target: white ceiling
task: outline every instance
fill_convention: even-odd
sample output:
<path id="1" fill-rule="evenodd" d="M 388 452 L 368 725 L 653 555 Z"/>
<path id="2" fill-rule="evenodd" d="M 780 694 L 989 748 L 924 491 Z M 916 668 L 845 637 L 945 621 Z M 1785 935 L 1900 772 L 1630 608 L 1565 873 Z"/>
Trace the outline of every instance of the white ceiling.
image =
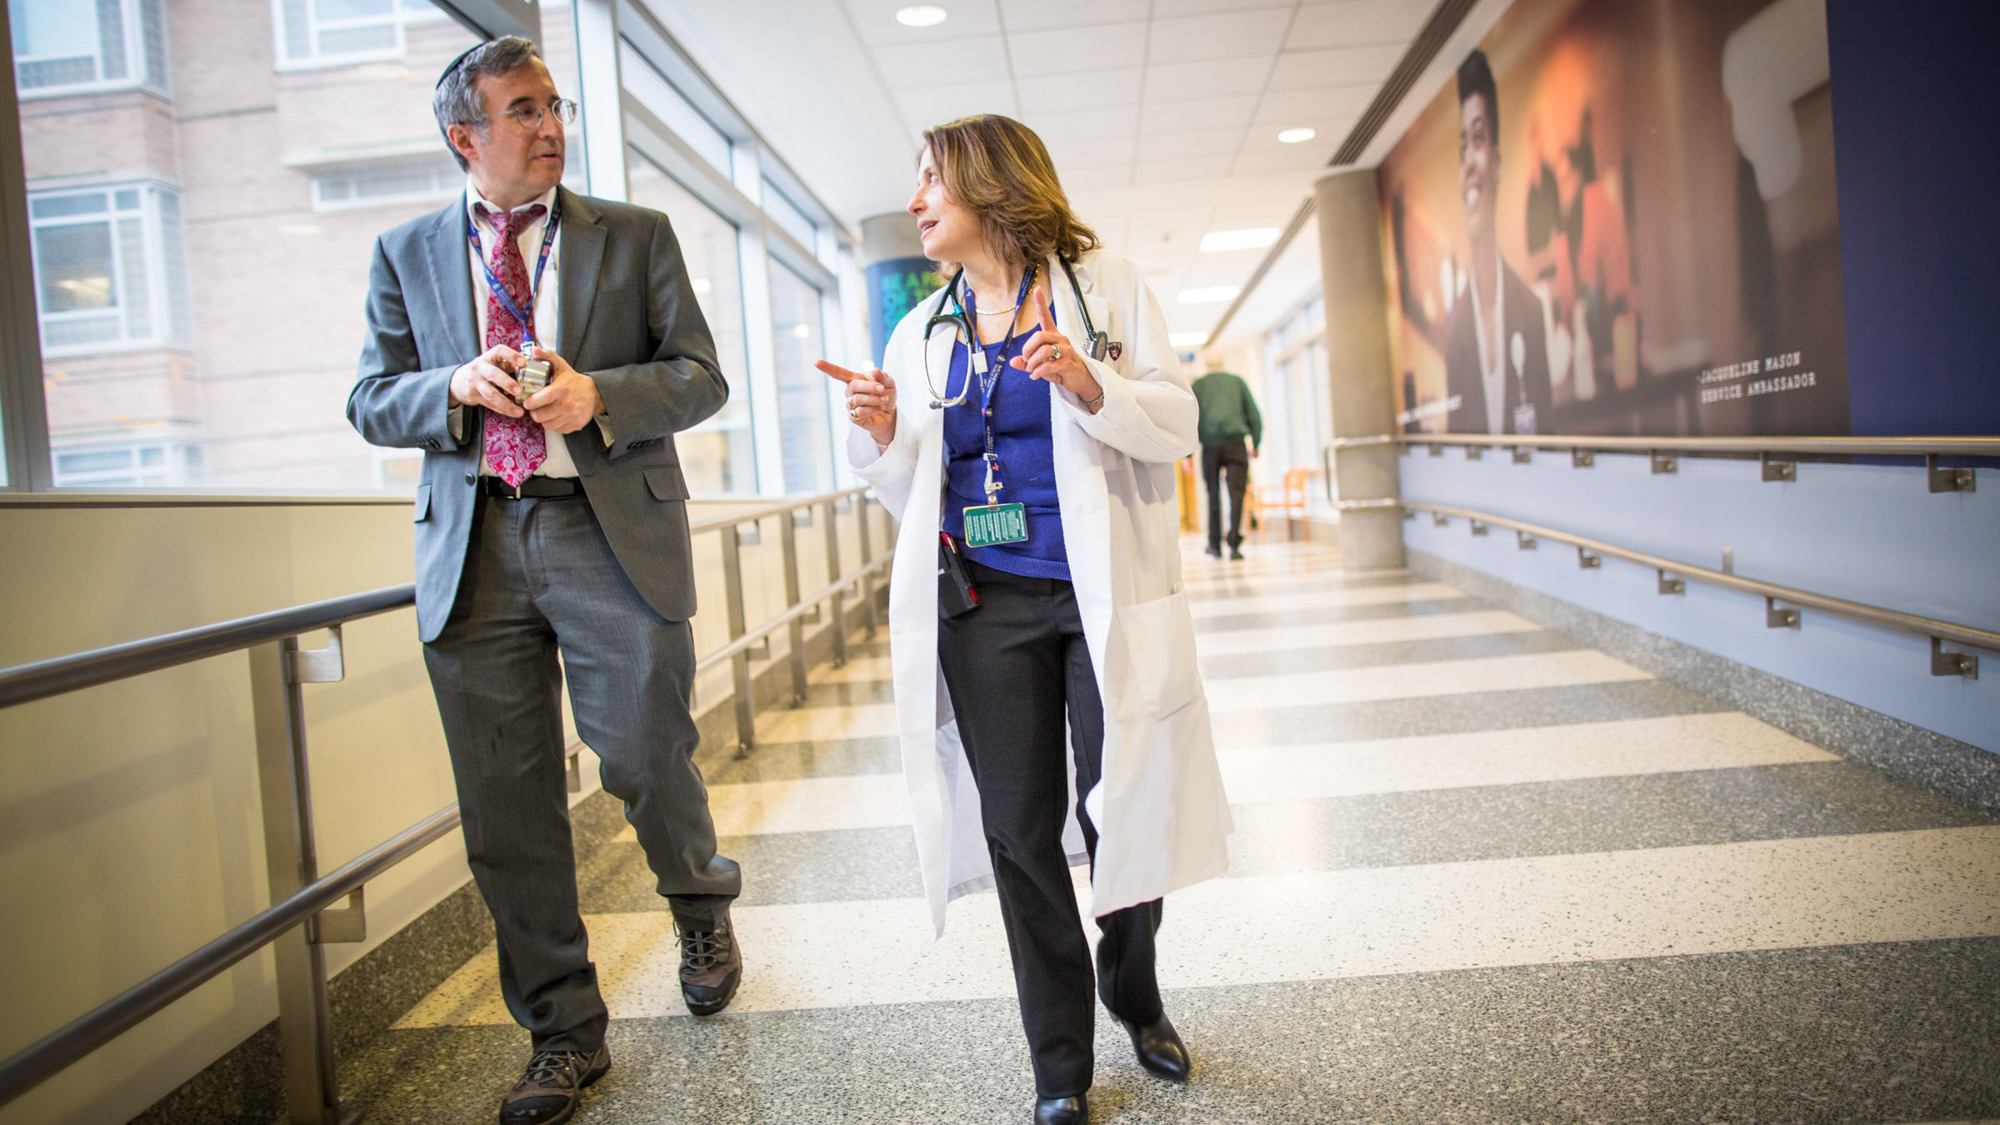
<path id="1" fill-rule="evenodd" d="M 1427 18 L 1436 0 L 937 0 L 950 16 L 934 28 L 905 28 L 894 14 L 912 0 L 643 0 L 821 199 L 846 222 L 901 209 L 913 185 L 914 162 L 923 128 L 974 112 L 1001 112 L 1031 125 L 1049 147 L 1073 203 L 1111 248 L 1139 262 L 1177 333 L 1206 332 L 1228 303 L 1178 304 L 1183 289 L 1241 284 L 1267 252 L 1259 249 L 1202 253 L 1197 244 L 1207 231 L 1284 226 Z M 1262 330 L 1316 281 L 1317 241 L 1309 227 L 1230 327 L 1232 333 Z M 1456 39 L 1476 38 L 1507 0 L 1487 0 Z M 1316 129 L 1314 140 L 1289 146 L 1276 141 L 1280 129 Z M 1406 118 L 1437 88 L 1421 82 L 1402 107 Z"/>

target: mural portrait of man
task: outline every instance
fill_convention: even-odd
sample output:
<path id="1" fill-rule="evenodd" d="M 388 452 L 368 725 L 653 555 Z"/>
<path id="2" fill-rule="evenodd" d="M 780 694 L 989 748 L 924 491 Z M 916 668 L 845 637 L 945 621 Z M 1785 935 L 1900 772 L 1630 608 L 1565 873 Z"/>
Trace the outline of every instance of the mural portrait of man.
<path id="1" fill-rule="evenodd" d="M 1451 432 L 1532 434 L 1551 431 L 1553 408 L 1543 309 L 1539 298 L 1503 259 L 1499 246 L 1496 215 L 1501 167 L 1497 87 L 1485 53 L 1475 49 L 1458 69 L 1460 186 L 1470 251 L 1468 292 L 1452 308 L 1444 349 L 1448 393 L 1454 405 L 1447 424 Z"/>

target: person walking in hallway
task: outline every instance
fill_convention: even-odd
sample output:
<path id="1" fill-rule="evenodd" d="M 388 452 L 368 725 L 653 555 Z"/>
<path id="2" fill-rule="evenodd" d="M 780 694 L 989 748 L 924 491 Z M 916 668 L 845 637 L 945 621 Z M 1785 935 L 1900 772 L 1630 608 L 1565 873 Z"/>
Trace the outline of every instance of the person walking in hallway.
<path id="1" fill-rule="evenodd" d="M 1180 573 L 1175 463 L 1195 448 L 1197 405 L 1170 347 L 1162 311 L 1132 262 L 1104 251 L 1071 210 L 1042 141 L 1016 120 L 981 114 L 926 131 L 912 213 L 927 257 L 945 264 L 951 282 L 904 318 L 888 343 L 884 370 L 865 374 L 819 364 L 848 387 L 850 463 L 901 520 L 891 581 L 891 658 L 905 770 L 926 894 L 940 932 L 948 899 L 992 885 L 998 892 L 1035 1083 L 1038 1125 L 1083 1125 L 1093 1074 L 1094 991 L 1130 1035 L 1140 1065 L 1165 1078 L 1186 1080 L 1191 1062 L 1159 996 L 1154 942 L 1166 893 L 1223 872 L 1230 826 Z M 1092 910 L 1101 933 L 1094 969 L 1068 867 L 1092 862 Z"/>
<path id="2" fill-rule="evenodd" d="M 371 444 L 425 451 L 414 507 L 418 625 L 454 771 L 469 865 L 495 921 L 501 989 L 510 1013 L 532 1036 L 532 1058 L 499 1109 L 501 1125 L 554 1125 L 573 1116 L 580 1091 L 608 1070 L 607 1017 L 579 912 L 558 703 L 566 674 L 578 733 L 600 759 L 604 789 L 621 799 L 681 937 L 681 992 L 696 1015 L 722 1010 L 742 978 L 728 907 L 741 889 L 737 863 L 718 854 L 689 708 L 695 662 L 690 624 L 695 602 L 684 482 L 673 436 L 718 412 L 728 393 L 670 222 L 659 212 L 575 194 L 559 186 L 574 103 L 561 98 L 531 41 L 510 37 L 483 43 L 456 59 L 439 80 L 432 104 L 440 130 L 468 179 L 464 197 L 380 236 L 375 246 L 358 379 L 348 400 L 348 419 Z"/>
<path id="3" fill-rule="evenodd" d="M 1219 558 L 1226 538 L 1231 560 L 1241 560 L 1241 531 L 1250 460 L 1257 457 L 1261 446 L 1262 418 L 1248 385 L 1241 377 L 1221 369 L 1220 356 L 1205 356 L 1208 371 L 1191 385 L 1199 406 L 1199 438 L 1202 450 L 1202 469 L 1208 507 L 1208 555 Z M 1225 537 L 1222 520 L 1224 489 L 1229 501 L 1229 520 Z"/>

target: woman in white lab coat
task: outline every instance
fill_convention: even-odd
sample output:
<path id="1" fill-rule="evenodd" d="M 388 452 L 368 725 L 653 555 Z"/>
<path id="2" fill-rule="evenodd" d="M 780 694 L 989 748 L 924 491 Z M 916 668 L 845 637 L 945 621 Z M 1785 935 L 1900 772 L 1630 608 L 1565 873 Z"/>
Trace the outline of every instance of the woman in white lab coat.
<path id="1" fill-rule="evenodd" d="M 911 204 L 926 253 L 952 281 L 905 317 L 888 343 L 883 370 L 865 374 L 819 364 L 847 384 L 850 462 L 901 521 L 890 591 L 891 656 L 902 751 L 924 883 L 939 933 L 950 898 L 991 885 L 999 892 L 1037 1087 L 1037 1123 L 1085 1122 L 1092 1074 L 1093 971 L 1068 867 L 1092 859 L 1092 912 L 1101 931 L 1094 984 L 1149 1071 L 1184 1081 L 1190 1059 L 1159 1001 L 1153 940 L 1164 894 L 1223 872 L 1229 823 L 1181 580 L 1174 462 L 1196 449 L 1197 404 L 1170 348 L 1162 313 L 1131 262 L 1105 252 L 1070 210 L 1044 145 L 1021 123 L 984 114 L 928 130 Z"/>

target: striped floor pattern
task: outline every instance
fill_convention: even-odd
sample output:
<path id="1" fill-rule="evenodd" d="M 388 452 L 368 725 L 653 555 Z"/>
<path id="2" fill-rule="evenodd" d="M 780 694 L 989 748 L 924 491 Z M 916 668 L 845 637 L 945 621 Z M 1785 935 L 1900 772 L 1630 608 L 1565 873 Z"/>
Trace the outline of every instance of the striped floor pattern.
<path id="1" fill-rule="evenodd" d="M 1094 1122 L 1932 1122 L 2000 1117 L 2000 826 L 1437 583 L 1405 573 L 1342 574 L 1325 548 L 1272 542 L 1237 564 L 1190 553 L 1188 588 L 1236 824 L 1229 875 L 1170 897 L 1160 943 L 1168 1007 L 1198 1060 L 1194 1082 L 1173 1087 L 1140 1072 L 1114 1022 L 1100 1016 Z M 612 1013 L 613 1072 L 588 1095 L 579 1122 L 1027 1121 L 1033 1094 L 998 913 L 990 894 L 955 903 L 947 937 L 931 942 L 898 769 L 886 649 L 875 644 L 840 669 L 819 669 L 806 706 L 765 715 L 755 756 L 703 755 L 724 851 L 742 861 L 747 886 L 734 914 L 748 961 L 744 988 L 726 1015 L 694 1021 L 679 1002 L 671 924 L 629 832 L 584 859 L 579 875 L 593 952 Z M 346 1091 L 378 1122 L 486 1122 L 524 1059 L 526 1040 L 501 1005 L 489 948 L 347 1065 Z"/>

